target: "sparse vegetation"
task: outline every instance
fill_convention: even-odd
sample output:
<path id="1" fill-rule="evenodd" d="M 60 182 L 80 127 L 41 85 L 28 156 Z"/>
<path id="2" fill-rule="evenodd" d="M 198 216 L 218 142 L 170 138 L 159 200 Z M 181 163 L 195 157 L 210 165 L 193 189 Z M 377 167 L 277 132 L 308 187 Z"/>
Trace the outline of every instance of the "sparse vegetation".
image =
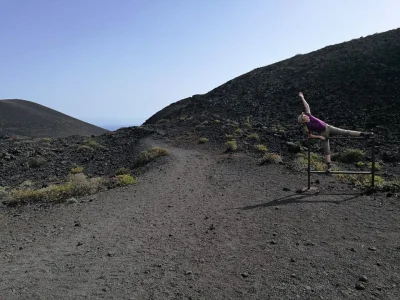
<path id="1" fill-rule="evenodd" d="M 26 180 L 24 181 L 18 186 L 22 188 L 31 187 L 34 185 L 34 182 L 30 180 Z"/>
<path id="2" fill-rule="evenodd" d="M 326 170 L 326 165 L 323 160 L 323 157 L 315 153 L 310 153 L 310 166 L 311 170 L 319 171 L 323 171 Z M 295 160 L 295 168 L 299 170 L 302 170 L 307 169 L 308 165 L 308 160 L 307 155 L 303 154 L 304 153 L 299 153 L 298 155 L 297 153 L 297 157 Z"/>
<path id="3" fill-rule="evenodd" d="M 30 168 L 37 168 L 44 164 L 45 163 L 45 159 L 41 157 L 36 157 L 38 158 L 33 158 L 29 160 L 28 164 Z"/>
<path id="4" fill-rule="evenodd" d="M 345 150 L 339 153 L 334 153 L 336 154 L 332 155 L 332 160 L 335 160 L 344 163 L 356 163 L 363 160 L 365 156 L 365 152 L 359 149 L 345 149 Z"/>
<path id="5" fill-rule="evenodd" d="M 250 116 L 247 116 L 247 117 L 243 125 L 248 128 L 251 128 L 252 126 L 250 120 Z"/>
<path id="6" fill-rule="evenodd" d="M 259 141 L 260 139 L 258 134 L 256 133 L 251 133 L 253 134 L 249 134 L 247 137 L 249 140 L 254 141 Z"/>
<path id="7" fill-rule="evenodd" d="M 365 168 L 372 169 L 372 162 L 367 163 L 360 161 L 356 163 L 355 162 L 355 166 L 359 168 Z M 375 162 L 374 166 L 374 170 L 377 171 L 379 171 L 381 168 L 381 164 L 379 162 Z"/>
<path id="8" fill-rule="evenodd" d="M 83 151 L 92 152 L 94 151 L 94 149 L 86 145 L 80 145 L 78 148 L 79 151 Z"/>
<path id="9" fill-rule="evenodd" d="M 259 144 L 260 145 L 256 145 L 254 146 L 257 151 L 257 152 L 264 153 L 268 151 L 267 147 L 265 145 Z"/>
<path id="10" fill-rule="evenodd" d="M 374 166 L 374 170 L 377 171 L 381 170 L 381 166 L 379 162 L 375 162 Z M 371 169 L 372 169 L 372 162 L 369 162 L 368 164 L 368 168 Z"/>
<path id="11" fill-rule="evenodd" d="M 235 140 L 235 136 L 234 135 L 226 134 L 225 133 L 225 137 L 228 141 L 231 140 Z"/>
<path id="12" fill-rule="evenodd" d="M 126 174 L 122 174 L 124 175 L 117 175 L 116 178 L 116 185 L 119 186 L 125 186 L 135 184 L 137 184 L 138 180 L 130 175 Z"/>
<path id="13" fill-rule="evenodd" d="M 82 196 L 98 192 L 102 188 L 103 178 L 96 178 L 88 179 L 83 173 L 71 175 L 68 182 L 58 185 L 51 185 L 47 187 L 38 189 L 30 188 L 15 188 L 10 191 L 10 204 L 26 203 L 31 201 L 60 202 L 74 196 Z"/>
<path id="14" fill-rule="evenodd" d="M 286 132 L 286 128 L 282 125 L 281 124 L 277 124 L 277 125 L 272 126 L 272 128 L 271 128 L 273 132 L 281 133 L 285 133 Z"/>
<path id="15" fill-rule="evenodd" d="M 156 122 L 158 124 L 169 122 L 168 121 L 168 119 L 161 119 Z"/>
<path id="16" fill-rule="evenodd" d="M 238 147 L 237 145 L 237 141 L 235 140 L 230 140 L 225 143 L 225 144 L 227 147 L 227 151 L 229 152 L 236 151 Z"/>
<path id="17" fill-rule="evenodd" d="M 83 173 L 84 169 L 82 166 L 78 166 L 74 167 L 70 170 L 72 174 L 74 174 Z"/>
<path id="18" fill-rule="evenodd" d="M 115 175 L 128 175 L 130 174 L 130 170 L 128 168 L 124 167 L 122 167 L 118 168 L 115 172 Z"/>
<path id="19" fill-rule="evenodd" d="M 355 166 L 359 168 L 361 168 L 365 167 L 366 164 L 364 162 L 360 161 L 356 163 Z"/>
<path id="20" fill-rule="evenodd" d="M 221 122 L 221 121 L 217 119 L 216 118 L 215 123 L 220 124 Z"/>
<path id="21" fill-rule="evenodd" d="M 91 139 L 87 139 L 83 141 L 81 145 L 78 146 L 78 150 L 83 151 L 91 152 L 98 149 L 104 149 L 105 147 L 97 142 Z"/>
<path id="22" fill-rule="evenodd" d="M 84 143 L 85 145 L 90 147 L 94 149 L 100 148 L 104 148 L 105 147 L 99 144 L 99 143 L 95 141 L 90 139 L 86 139 L 85 141 L 84 139 Z"/>
<path id="23" fill-rule="evenodd" d="M 242 130 L 239 128 L 238 127 L 235 131 L 236 134 L 241 135 L 242 134 Z"/>
<path id="24" fill-rule="evenodd" d="M 342 181 L 347 183 L 352 184 L 361 188 L 367 188 L 371 186 L 372 179 L 372 175 L 371 174 L 367 175 L 362 175 L 350 174 L 352 175 L 346 174 L 334 174 L 335 177 Z M 375 175 L 374 178 L 374 185 L 377 187 L 382 187 L 385 185 L 385 181 L 381 176 Z"/>
<path id="25" fill-rule="evenodd" d="M 400 191 L 400 180 L 399 178 L 394 180 L 389 181 L 385 181 L 382 185 L 381 187 L 382 191 L 388 192 L 399 193 Z"/>
<path id="26" fill-rule="evenodd" d="M 49 143 L 52 141 L 52 138 L 46 137 L 44 138 L 42 138 L 41 141 Z"/>
<path id="27" fill-rule="evenodd" d="M 261 162 L 261 164 L 276 163 L 281 163 L 282 161 L 282 159 L 280 155 L 275 153 L 267 153 L 262 157 Z"/>
<path id="28" fill-rule="evenodd" d="M 202 144 L 206 143 L 210 140 L 204 137 L 200 137 L 202 138 L 199 138 L 198 143 L 201 144 Z"/>
<path id="29" fill-rule="evenodd" d="M 164 156 L 168 156 L 169 154 L 168 150 L 164 148 L 157 147 L 153 147 L 149 149 L 141 152 L 139 156 L 139 158 L 137 162 L 138 165 L 142 165 L 146 164 L 151 161 L 157 158 L 158 157 Z"/>

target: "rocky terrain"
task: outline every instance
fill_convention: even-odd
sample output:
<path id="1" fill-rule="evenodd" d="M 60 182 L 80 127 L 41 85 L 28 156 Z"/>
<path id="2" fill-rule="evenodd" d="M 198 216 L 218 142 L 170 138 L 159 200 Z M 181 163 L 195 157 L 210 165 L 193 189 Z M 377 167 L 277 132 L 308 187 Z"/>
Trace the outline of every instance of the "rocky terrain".
<path id="1" fill-rule="evenodd" d="M 73 135 L 79 135 L 84 136 L 97 135 L 108 132 L 107 130 L 79 120 L 44 106 L 30 101 L 15 99 L 0 100 L 0 139 L 36 137 L 63 137 Z"/>
<path id="2" fill-rule="evenodd" d="M 400 230 L 399 111 L 395 109 L 399 103 L 400 30 L 394 30 L 333 46 L 255 70 L 232 80 L 208 93 L 181 100 L 154 115 L 143 125 L 92 136 L 72 135 L 51 138 L 7 139 L 0 141 L 0 259 L 0 299 L 351 299 L 400 300 Z M 381 167 L 377 173 L 386 182 L 392 182 L 388 189 L 367 190 L 348 179 L 324 174 L 312 176 L 312 190 L 304 191 L 307 181 L 304 158 L 308 145 L 296 124 L 297 115 L 302 109 L 297 93 L 300 89 L 304 92 L 314 114 L 337 126 L 372 130 L 376 133 L 377 159 Z M 124 187 L 105 189 L 95 194 L 78 197 L 62 203 L 38 200 L 11 204 L 5 199 L 11 189 L 33 190 L 64 183 L 75 167 L 90 178 L 114 176 L 122 167 L 139 179 L 136 183 Z M 332 140 L 332 149 L 336 154 L 351 148 L 366 149 L 361 163 L 371 163 L 371 140 Z M 143 164 L 139 164 L 142 151 L 155 148 L 168 150 L 168 155 Z M 317 168 L 321 151 L 319 143 L 314 141 L 310 146 L 313 153 L 313 167 Z M 335 161 L 334 167 L 340 169 L 359 169 L 354 164 Z"/>
<path id="3" fill-rule="evenodd" d="M 154 146 L 167 148 L 171 155 L 161 163 L 154 161 L 140 177 L 137 185 L 105 191 L 92 196 L 82 197 L 72 204 L 36 204 L 0 209 L 0 294 L 3 299 L 210 299 L 366 299 L 397 300 L 400 296 L 400 202 L 397 193 L 389 197 L 381 193 L 365 195 L 330 176 L 313 176 L 313 186 L 318 188 L 317 192 L 295 193 L 306 184 L 305 172 L 295 172 L 277 164 L 259 165 L 251 155 L 241 152 L 231 154 L 213 150 L 207 144 L 191 149 L 175 147 L 169 142 L 148 137 L 142 141 L 144 147 Z"/>
<path id="4" fill-rule="evenodd" d="M 215 121 L 219 121 L 222 127 L 231 126 L 234 121 L 237 125 L 232 126 L 243 128 L 246 122 L 258 129 L 260 134 L 272 144 L 299 139 L 300 131 L 296 125 L 297 117 L 304 109 L 297 93 L 302 91 L 310 105 L 313 114 L 330 124 L 341 128 L 375 132 L 382 149 L 382 158 L 388 161 L 400 161 L 400 81 L 400 28 L 383 33 L 373 35 L 334 45 L 306 54 L 300 54 L 286 60 L 267 66 L 256 69 L 231 80 L 203 95 L 195 95 L 172 104 L 149 118 L 144 124 L 163 124 L 165 129 L 173 130 L 172 136 L 183 135 L 188 132 L 196 132 L 212 140 L 219 139 L 222 135 L 207 131 L 207 126 Z M 180 126 L 174 126 L 178 121 Z"/>
<path id="5" fill-rule="evenodd" d="M 55 180 L 57 182 L 64 180 L 74 167 L 82 167 L 85 174 L 91 177 L 114 174 L 117 169 L 122 168 L 132 168 L 141 151 L 145 150 L 140 144 L 140 140 L 151 134 L 155 134 L 154 131 L 138 127 L 139 128 L 124 128 L 114 132 L 97 136 L 88 137 L 80 136 L 72 136 L 61 138 L 44 138 L 17 140 L 0 141 L 0 186 L 17 186 L 27 180 L 33 181 L 40 185 L 47 184 Z"/>

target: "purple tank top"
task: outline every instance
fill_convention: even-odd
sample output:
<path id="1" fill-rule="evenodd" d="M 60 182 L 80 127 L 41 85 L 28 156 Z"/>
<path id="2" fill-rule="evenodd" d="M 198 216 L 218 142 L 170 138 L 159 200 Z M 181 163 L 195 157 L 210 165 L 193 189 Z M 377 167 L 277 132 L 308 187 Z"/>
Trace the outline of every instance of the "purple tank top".
<path id="1" fill-rule="evenodd" d="M 310 132 L 315 132 L 319 133 L 323 132 L 326 128 L 326 123 L 319 119 L 313 116 L 309 113 L 306 113 L 307 117 L 308 115 L 310 119 L 310 122 L 305 123 L 307 127 Z"/>

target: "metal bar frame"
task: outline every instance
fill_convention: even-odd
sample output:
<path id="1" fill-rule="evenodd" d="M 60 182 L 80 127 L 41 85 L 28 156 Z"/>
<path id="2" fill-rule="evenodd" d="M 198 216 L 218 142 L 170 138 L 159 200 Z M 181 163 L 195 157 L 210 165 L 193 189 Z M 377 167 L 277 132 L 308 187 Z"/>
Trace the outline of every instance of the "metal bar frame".
<path id="1" fill-rule="evenodd" d="M 308 173 L 308 190 L 310 190 L 311 186 L 311 173 L 319 173 L 340 174 L 371 174 L 371 187 L 373 188 L 375 185 L 375 137 L 349 137 L 339 136 L 337 137 L 331 137 L 328 139 L 366 139 L 372 139 L 372 158 L 371 156 L 372 162 L 371 171 L 367 172 L 363 171 L 332 171 L 328 172 L 324 171 L 311 171 L 310 152 L 311 154 L 310 140 L 311 139 L 307 138 L 308 158 L 307 175 Z"/>

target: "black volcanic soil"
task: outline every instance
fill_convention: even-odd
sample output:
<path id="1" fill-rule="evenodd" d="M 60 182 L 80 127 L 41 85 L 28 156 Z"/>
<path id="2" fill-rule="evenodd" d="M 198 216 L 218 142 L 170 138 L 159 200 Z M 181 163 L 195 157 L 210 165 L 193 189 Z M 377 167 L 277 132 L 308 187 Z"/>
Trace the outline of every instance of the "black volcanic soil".
<path id="1" fill-rule="evenodd" d="M 79 120 L 47 107 L 30 101 L 15 99 L 9 100 L 0 100 L 0 138 L 7 136 L 34 137 L 62 137 L 74 135 L 89 136 L 102 134 L 108 132 L 107 130 Z"/>
<path id="2" fill-rule="evenodd" d="M 314 114 L 333 125 L 351 129 L 370 130 L 376 132 L 377 160 L 383 165 L 378 174 L 386 180 L 399 178 L 400 145 L 399 82 L 400 29 L 329 47 L 256 70 L 232 80 L 205 95 L 197 95 L 173 104 L 151 117 L 144 126 L 121 129 L 115 132 L 92 137 L 74 136 L 50 139 L 4 140 L 0 142 L 0 185 L 10 187 L 17 186 L 27 179 L 39 186 L 48 184 L 54 176 L 62 181 L 75 165 L 82 166 L 88 176 L 110 176 L 120 167 L 129 167 L 140 180 L 135 186 L 107 190 L 92 196 L 79 198 L 76 204 L 57 204 L 41 203 L 12 207 L 0 206 L 0 299 L 328 299 L 400 299 L 400 213 L 399 186 L 388 193 L 367 193 L 351 185 L 342 183 L 332 176 L 312 174 L 312 191 L 298 193 L 307 183 L 306 172 L 293 169 L 293 158 L 307 146 L 295 121 L 302 108 L 296 92 L 303 90 Z M 139 152 L 152 146 L 166 147 L 171 154 L 140 168 L 135 168 Z M 358 141 L 340 140 L 331 144 L 334 153 L 349 147 L 366 149 L 366 162 L 371 161 L 371 140 Z M 254 149 L 258 143 L 283 156 L 283 164 L 259 165 L 261 154 Z M 235 138 L 239 151 L 226 154 L 225 141 Z M 314 142 L 310 145 L 312 152 L 321 153 L 320 143 Z M 210 139 L 205 145 L 198 144 L 200 137 Z M 354 166 L 335 163 L 340 169 Z"/>
<path id="3" fill-rule="evenodd" d="M 172 104 L 150 117 L 144 124 L 162 124 L 168 128 L 177 121 L 181 121 L 181 131 L 196 129 L 205 137 L 215 140 L 217 138 L 208 132 L 204 122 L 221 121 L 221 126 L 229 126 L 227 120 L 237 122 L 242 129 L 245 122 L 249 120 L 253 127 L 263 132 L 272 132 L 276 129 L 278 137 L 269 134 L 264 136 L 275 143 L 281 140 L 292 141 L 298 139 L 299 131 L 297 124 L 297 117 L 304 109 L 301 101 L 297 94 L 302 91 L 310 105 L 312 114 L 334 126 L 352 130 L 373 131 L 379 136 L 379 142 L 385 145 L 384 158 L 388 161 L 400 161 L 400 28 L 323 48 L 307 54 L 299 54 L 289 59 L 256 69 L 231 80 L 203 95 L 195 95 Z M 231 128 L 231 135 L 235 128 Z"/>
<path id="4" fill-rule="evenodd" d="M 114 132 L 97 136 L 88 137 L 80 136 L 71 136 L 67 137 L 50 139 L 44 138 L 17 140 L 8 140 L 0 141 L 0 186 L 18 186 L 26 180 L 32 181 L 38 184 L 47 184 L 54 180 L 61 181 L 65 179 L 73 167 L 79 166 L 84 168 L 84 173 L 91 177 L 113 175 L 117 169 L 122 167 L 133 169 L 135 162 L 141 151 L 145 150 L 144 146 L 141 146 L 141 139 L 156 133 L 152 130 L 138 127 L 124 128 Z M 91 143 L 95 145 L 92 147 L 87 147 Z"/>
<path id="5" fill-rule="evenodd" d="M 258 299 L 400 299 L 400 202 L 397 194 L 387 198 L 384 194 L 362 195 L 350 186 L 339 183 L 330 176 L 314 176 L 313 181 L 319 192 L 295 193 L 296 189 L 306 186 L 305 173 L 294 172 L 280 165 L 259 165 L 254 158 L 244 153 L 227 154 L 206 145 L 191 148 L 177 148 L 168 143 L 148 137 L 142 141 L 144 146 L 160 146 L 168 148 L 171 154 L 164 163 L 155 162 L 141 177 L 137 185 L 103 192 L 94 196 L 81 198 L 78 204 L 34 205 L 0 210 L 0 297 L 4 299 Z"/>

